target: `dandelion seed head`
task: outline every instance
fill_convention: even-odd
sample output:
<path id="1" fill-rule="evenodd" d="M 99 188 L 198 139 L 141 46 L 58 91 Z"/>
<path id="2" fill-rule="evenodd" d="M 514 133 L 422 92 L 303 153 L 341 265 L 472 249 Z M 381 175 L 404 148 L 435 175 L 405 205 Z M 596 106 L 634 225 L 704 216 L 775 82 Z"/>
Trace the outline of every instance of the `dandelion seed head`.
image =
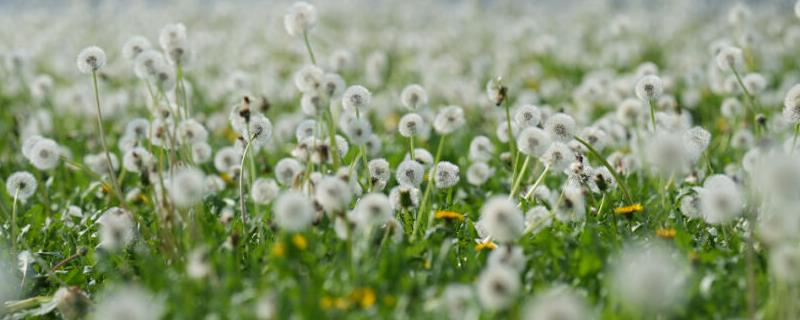
<path id="1" fill-rule="evenodd" d="M 78 54 L 77 58 L 77 62 L 78 70 L 82 73 L 87 74 L 95 72 L 102 68 L 106 62 L 106 55 L 104 51 L 98 47 L 94 46 L 91 46 L 84 49 Z"/>
<path id="2" fill-rule="evenodd" d="M 314 207 L 310 199 L 300 192 L 289 190 L 280 194 L 272 209 L 274 219 L 279 228 L 292 232 L 302 231 L 308 228 L 313 222 L 316 216 Z"/>

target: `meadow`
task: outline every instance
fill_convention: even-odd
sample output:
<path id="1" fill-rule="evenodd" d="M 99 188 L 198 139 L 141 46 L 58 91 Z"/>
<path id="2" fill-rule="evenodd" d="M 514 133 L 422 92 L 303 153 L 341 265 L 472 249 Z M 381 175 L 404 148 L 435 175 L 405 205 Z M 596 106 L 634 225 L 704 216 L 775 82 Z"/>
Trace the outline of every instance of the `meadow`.
<path id="1" fill-rule="evenodd" d="M 173 1 L 0 2 L 0 223 L 0 319 L 7 319 L 630 319 L 800 319 L 800 2 L 616 1 L 208 1 Z"/>

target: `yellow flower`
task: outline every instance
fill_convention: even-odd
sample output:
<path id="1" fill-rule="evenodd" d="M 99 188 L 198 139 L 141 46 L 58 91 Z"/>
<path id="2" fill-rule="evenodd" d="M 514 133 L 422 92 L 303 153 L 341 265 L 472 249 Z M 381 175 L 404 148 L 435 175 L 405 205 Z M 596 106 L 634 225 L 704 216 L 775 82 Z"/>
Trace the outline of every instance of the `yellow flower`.
<path id="1" fill-rule="evenodd" d="M 232 182 L 232 178 L 229 174 L 225 173 L 221 173 L 223 174 L 220 174 L 220 178 L 226 183 L 230 183 Z"/>
<path id="2" fill-rule="evenodd" d="M 642 205 L 637 203 L 638 204 L 635 204 L 623 207 L 615 208 L 614 211 L 617 214 L 630 214 L 642 211 L 643 210 L 643 206 Z"/>
<path id="3" fill-rule="evenodd" d="M 359 304 L 363 308 L 368 308 L 375 304 L 376 296 L 374 290 L 370 288 L 357 288 L 353 290 L 350 296 L 350 299 Z"/>
<path id="4" fill-rule="evenodd" d="M 271 251 L 273 255 L 280 257 L 284 256 L 285 254 L 286 249 L 284 244 L 281 242 L 277 242 L 272 246 Z"/>
<path id="5" fill-rule="evenodd" d="M 676 234 L 676 229 L 672 228 L 660 228 L 656 230 L 656 234 L 658 237 L 665 238 L 674 238 Z"/>
<path id="6" fill-rule="evenodd" d="M 485 241 L 477 242 L 479 243 L 475 246 L 475 250 L 477 251 L 488 250 L 493 250 L 496 248 L 496 244 L 490 240 L 483 242 Z"/>
<path id="7" fill-rule="evenodd" d="M 348 300 L 340 297 L 339 297 L 335 299 L 334 303 L 336 308 L 342 310 L 349 308 L 350 304 Z"/>
<path id="8" fill-rule="evenodd" d="M 437 211 L 435 214 L 435 218 L 438 219 L 456 220 L 463 221 L 464 219 L 464 215 L 457 212 L 451 211 L 447 211 L 441 210 L 443 211 Z"/>
<path id="9" fill-rule="evenodd" d="M 299 234 L 296 234 L 292 236 L 292 242 L 294 246 L 301 250 L 305 250 L 307 247 L 307 241 L 305 237 Z"/>
<path id="10" fill-rule="evenodd" d="M 333 299 L 331 297 L 325 296 L 320 300 L 320 306 L 323 310 L 327 310 L 331 309 L 334 303 Z"/>

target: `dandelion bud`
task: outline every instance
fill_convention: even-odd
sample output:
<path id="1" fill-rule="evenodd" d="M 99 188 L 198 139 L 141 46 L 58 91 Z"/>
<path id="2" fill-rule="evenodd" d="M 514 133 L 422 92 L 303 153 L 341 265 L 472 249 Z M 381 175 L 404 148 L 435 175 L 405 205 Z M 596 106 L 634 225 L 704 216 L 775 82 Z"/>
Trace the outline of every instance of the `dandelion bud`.
<path id="1" fill-rule="evenodd" d="M 536 127 L 528 127 L 522 131 L 517 138 L 517 146 L 520 152 L 528 156 L 540 156 L 550 144 L 550 137 L 545 131 Z"/>
<path id="2" fill-rule="evenodd" d="M 301 231 L 309 227 L 315 219 L 316 215 L 312 202 L 303 194 L 297 191 L 284 191 L 278 198 L 272 210 L 275 221 L 279 228 L 292 232 Z"/>
<path id="3" fill-rule="evenodd" d="M 401 136 L 408 138 L 416 136 L 421 132 L 425 124 L 423 118 L 419 115 L 415 113 L 408 113 L 402 117 L 399 121 L 398 126 L 398 130 Z"/>
<path id="4" fill-rule="evenodd" d="M 440 161 L 436 166 L 435 170 L 434 183 L 436 188 L 443 189 L 449 188 L 454 186 L 458 183 L 460 179 L 459 174 L 459 167 L 452 163 L 445 161 Z"/>
<path id="5" fill-rule="evenodd" d="M 742 50 L 736 47 L 730 46 L 725 46 L 717 53 L 716 58 L 716 62 L 719 69 L 723 71 L 740 70 L 744 65 L 744 60 Z"/>
<path id="6" fill-rule="evenodd" d="M 371 100 L 371 94 L 369 90 L 362 86 L 358 85 L 355 85 L 348 88 L 344 93 L 342 99 L 342 103 L 343 107 L 347 110 L 354 110 L 358 109 L 360 110 L 368 106 Z"/>
<path id="7" fill-rule="evenodd" d="M 301 36 L 314 28 L 318 22 L 318 16 L 315 7 L 309 3 L 300 1 L 301 2 L 296 2 L 291 6 L 289 8 L 287 12 L 284 16 L 284 27 L 290 36 Z"/>
<path id="8" fill-rule="evenodd" d="M 77 65 L 80 72 L 86 74 L 95 72 L 104 66 L 106 62 L 106 56 L 104 51 L 98 47 L 92 46 L 84 49 L 80 52 L 77 58 Z"/>
<path id="9" fill-rule="evenodd" d="M 449 106 L 440 110 L 435 117 L 433 126 L 437 133 L 442 134 L 448 134 L 453 132 L 462 127 L 465 123 L 464 113 L 462 108 L 458 106 Z"/>
<path id="10" fill-rule="evenodd" d="M 395 178 L 399 184 L 403 186 L 414 187 L 418 187 L 422 182 L 424 169 L 422 165 L 418 162 L 413 160 L 405 160 L 399 164 L 396 170 Z M 419 154 L 416 151 L 415 154 Z"/>
<path id="11" fill-rule="evenodd" d="M 152 48 L 150 41 L 146 38 L 141 36 L 135 36 L 126 41 L 122 48 L 122 54 L 124 58 L 130 61 L 134 61 L 138 55 Z"/>
<path id="12" fill-rule="evenodd" d="M 507 88 L 502 85 L 502 77 L 498 77 L 489 80 L 486 85 L 486 92 L 487 96 L 491 102 L 495 104 L 495 106 L 500 106 L 507 97 L 506 96 L 507 92 Z"/>
<path id="13" fill-rule="evenodd" d="M 267 204 L 274 200 L 278 196 L 279 188 L 277 184 L 274 179 L 268 179 L 260 178 L 253 182 L 251 189 L 251 196 L 254 202 L 261 204 Z"/>
<path id="14" fill-rule="evenodd" d="M 660 97 L 663 93 L 664 88 L 662 80 L 658 76 L 654 75 L 648 75 L 641 78 L 637 83 L 635 87 L 635 92 L 638 98 L 643 101 L 654 101 Z"/>
<path id="15" fill-rule="evenodd" d="M 37 183 L 35 177 L 28 172 L 20 171 L 21 172 L 16 172 L 9 176 L 6 181 L 6 192 L 12 197 L 17 197 L 20 201 L 24 201 L 33 195 L 37 187 Z"/>
<path id="16" fill-rule="evenodd" d="M 521 286 L 518 272 L 512 268 L 502 265 L 489 265 L 480 275 L 477 281 L 477 294 L 481 303 L 487 310 L 494 311 L 501 310 L 507 307 L 513 303 L 517 296 Z"/>
<path id="17" fill-rule="evenodd" d="M 413 84 L 405 87 L 401 93 L 400 99 L 402 104 L 407 108 L 411 110 L 416 110 L 419 108 L 427 106 L 428 102 L 428 96 L 426 90 L 421 86 L 417 84 Z"/>
<path id="18" fill-rule="evenodd" d="M 483 223 L 488 233 L 492 239 L 502 243 L 509 243 L 515 241 L 523 232 L 524 220 L 521 210 L 506 196 L 495 196 L 487 200 L 481 209 L 481 215 L 480 219 Z"/>

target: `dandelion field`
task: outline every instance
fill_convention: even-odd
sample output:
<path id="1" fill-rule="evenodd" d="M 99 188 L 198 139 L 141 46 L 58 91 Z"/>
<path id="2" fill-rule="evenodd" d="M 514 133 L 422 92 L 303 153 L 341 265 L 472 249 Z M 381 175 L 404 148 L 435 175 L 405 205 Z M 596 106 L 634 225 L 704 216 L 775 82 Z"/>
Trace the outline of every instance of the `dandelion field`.
<path id="1" fill-rule="evenodd" d="M 286 319 L 340 318 L 373 319 L 800 319 L 800 62 L 800 6 L 778 1 L 760 3 L 555 1 L 346 1 L 116 2 L 0 3 L 0 183 L 0 318 L 5 319 Z"/>

